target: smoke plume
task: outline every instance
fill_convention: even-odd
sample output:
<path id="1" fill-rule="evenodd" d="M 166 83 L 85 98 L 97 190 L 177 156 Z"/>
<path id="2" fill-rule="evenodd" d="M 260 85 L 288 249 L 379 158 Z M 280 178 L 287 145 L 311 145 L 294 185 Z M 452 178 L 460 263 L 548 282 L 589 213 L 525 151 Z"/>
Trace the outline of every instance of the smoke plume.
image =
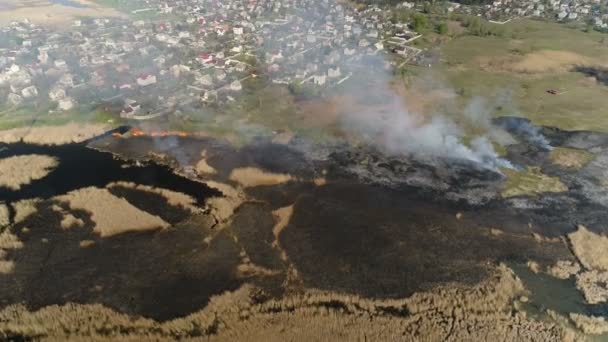
<path id="1" fill-rule="evenodd" d="M 510 135 L 499 128 L 492 125 L 485 100 L 478 98 L 473 99 L 463 113 L 458 114 L 454 101 L 449 101 L 446 110 L 451 110 L 450 116 L 442 113 L 423 114 L 410 111 L 405 100 L 388 87 L 389 82 L 388 75 L 378 75 L 385 78 L 374 83 L 387 85 L 384 89 L 373 89 L 385 97 L 387 109 L 381 114 L 365 110 L 349 112 L 343 119 L 342 123 L 347 132 L 351 132 L 361 137 L 364 141 L 380 148 L 383 152 L 393 155 L 409 155 L 419 158 L 434 158 L 463 159 L 473 162 L 490 169 L 504 168 L 514 168 L 508 160 L 499 157 L 494 148 L 492 142 L 502 145 L 508 144 L 512 142 Z M 464 124 L 481 133 L 472 135 L 463 129 Z M 361 96 L 368 96 L 369 90 L 361 90 Z"/>

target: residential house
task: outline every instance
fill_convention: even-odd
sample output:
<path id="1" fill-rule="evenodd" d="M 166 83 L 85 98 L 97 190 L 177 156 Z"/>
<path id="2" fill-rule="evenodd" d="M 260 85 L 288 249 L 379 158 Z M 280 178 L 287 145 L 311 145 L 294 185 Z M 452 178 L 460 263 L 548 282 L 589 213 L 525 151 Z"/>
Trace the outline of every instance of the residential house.
<path id="1" fill-rule="evenodd" d="M 155 75 L 147 74 L 145 74 L 138 77 L 136 81 L 138 85 L 143 87 L 151 85 L 157 83 L 157 79 Z"/>

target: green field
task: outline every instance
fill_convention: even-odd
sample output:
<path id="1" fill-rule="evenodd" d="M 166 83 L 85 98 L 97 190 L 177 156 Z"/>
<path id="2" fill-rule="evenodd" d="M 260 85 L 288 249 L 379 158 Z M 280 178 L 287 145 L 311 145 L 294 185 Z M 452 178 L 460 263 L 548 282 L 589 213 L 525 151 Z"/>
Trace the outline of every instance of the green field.
<path id="1" fill-rule="evenodd" d="M 173 18 L 173 15 L 159 14 L 157 10 L 155 9 L 151 11 L 140 12 L 135 14 L 131 12 L 135 10 L 151 7 L 145 0 L 91 0 L 94 2 L 102 6 L 109 7 L 113 8 L 126 14 L 130 16 L 133 20 L 160 19 L 164 19 Z"/>
<path id="2" fill-rule="evenodd" d="M 474 96 L 482 96 L 490 99 L 507 98 L 506 105 L 496 109 L 492 115 L 521 115 L 531 119 L 537 124 L 556 126 L 565 129 L 587 129 L 608 132 L 608 87 L 572 69 L 576 66 L 605 65 L 601 62 L 608 54 L 608 35 L 596 32 L 587 33 L 578 29 L 559 24 L 528 20 L 515 20 L 505 26 L 505 34 L 501 37 L 492 36 L 484 37 L 465 35 L 454 38 L 441 47 L 443 64 L 436 70 L 445 77 L 453 88 L 463 96 L 463 102 Z M 567 59 L 554 70 L 527 72 L 517 72 L 509 69 L 509 63 L 525 62 L 526 58 L 537 53 L 547 53 L 566 54 Z M 542 69 L 543 58 L 536 58 L 534 68 Z M 555 61 L 546 60 L 547 65 L 558 64 L 563 57 L 559 54 Z M 555 89 L 558 94 L 554 95 L 547 93 L 548 89 Z"/>
<path id="3" fill-rule="evenodd" d="M 523 171 L 517 171 L 509 169 L 501 170 L 506 174 L 507 178 L 504 184 L 500 195 L 505 198 L 516 196 L 535 196 L 547 192 L 563 192 L 569 189 L 556 177 L 551 177 L 542 173 L 539 168 L 531 167 Z"/>

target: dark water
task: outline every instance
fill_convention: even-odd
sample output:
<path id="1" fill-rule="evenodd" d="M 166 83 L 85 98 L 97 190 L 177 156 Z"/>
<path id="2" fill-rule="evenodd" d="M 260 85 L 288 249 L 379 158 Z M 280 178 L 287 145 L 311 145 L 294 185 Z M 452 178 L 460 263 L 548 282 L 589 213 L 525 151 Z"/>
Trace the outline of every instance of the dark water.
<path id="1" fill-rule="evenodd" d="M 566 279 L 561 279 L 542 273 L 534 273 L 524 264 L 511 262 L 507 265 L 520 277 L 525 287 L 532 293 L 529 297 L 530 301 L 527 305 L 527 309 L 534 314 L 541 315 L 546 310 L 552 310 L 557 312 L 564 316 L 574 313 L 596 316 L 608 316 L 608 303 L 592 304 L 587 304 L 582 294 L 576 287 L 576 283 L 573 277 Z"/>
<path id="2" fill-rule="evenodd" d="M 59 165 L 45 177 L 24 186 L 18 191 L 0 187 L 0 199 L 6 202 L 11 202 L 29 198 L 47 198 L 81 188 L 90 186 L 103 187 L 109 183 L 119 181 L 124 181 L 170 189 L 187 194 L 197 199 L 201 204 L 208 196 L 221 195 L 216 191 L 201 183 L 177 175 L 168 167 L 150 163 L 140 166 L 133 166 L 121 160 L 115 158 L 112 154 L 91 149 L 82 144 L 71 144 L 56 146 L 43 146 L 20 143 L 14 144 L 0 144 L 0 159 L 15 156 L 31 154 L 40 154 L 54 157 L 59 160 Z"/>

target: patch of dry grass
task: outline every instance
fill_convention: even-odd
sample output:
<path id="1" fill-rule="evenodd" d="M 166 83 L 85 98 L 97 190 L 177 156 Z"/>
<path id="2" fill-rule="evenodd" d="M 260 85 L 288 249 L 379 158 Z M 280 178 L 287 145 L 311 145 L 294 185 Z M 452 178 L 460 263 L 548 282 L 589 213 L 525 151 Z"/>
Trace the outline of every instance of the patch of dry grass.
<path id="1" fill-rule="evenodd" d="M 588 304 L 595 304 L 602 303 L 608 301 L 608 271 L 602 271 L 594 269 L 593 270 L 582 272 L 576 276 L 576 286 L 583 295 Z"/>
<path id="2" fill-rule="evenodd" d="M 327 179 L 324 177 L 320 177 L 313 179 L 313 183 L 317 186 L 323 186 L 327 184 Z"/>
<path id="3" fill-rule="evenodd" d="M 608 249 L 608 237 L 593 232 L 581 225 L 576 232 L 569 234 L 568 237 L 571 244 L 573 252 L 583 265 L 588 269 L 593 269 L 608 270 Z"/>
<path id="4" fill-rule="evenodd" d="M 288 260 L 287 254 L 280 244 L 280 237 L 281 233 L 284 229 L 289 223 L 293 214 L 294 204 L 289 206 L 280 208 L 272 212 L 275 217 L 276 222 L 273 228 L 273 234 L 275 239 L 272 244 L 275 248 L 279 249 L 281 257 L 284 261 Z M 296 266 L 291 265 L 292 268 Z"/>
<path id="5" fill-rule="evenodd" d="M 68 203 L 71 209 L 80 210 L 84 210 L 91 213 L 91 219 L 95 222 L 94 231 L 103 237 L 107 237 L 125 232 L 150 230 L 169 227 L 169 224 L 157 216 L 154 216 L 135 207 L 125 200 L 112 195 L 107 189 L 103 189 L 92 187 L 88 187 L 73 191 L 65 195 L 54 198 L 60 201 Z"/>
<path id="6" fill-rule="evenodd" d="M 210 210 L 211 215 L 219 222 L 225 222 L 232 216 L 234 212 L 245 200 L 245 195 L 241 192 L 231 186 L 230 185 L 213 181 L 207 181 L 206 183 L 209 187 L 219 191 L 224 195 L 221 197 L 214 197 L 207 200 L 206 203 Z"/>
<path id="7" fill-rule="evenodd" d="M 253 167 L 246 167 L 242 168 L 237 168 L 232 171 L 229 177 L 229 179 L 238 183 L 246 188 L 264 185 L 276 185 L 288 182 L 293 179 L 292 175 L 267 172 Z"/>
<path id="8" fill-rule="evenodd" d="M 575 169 L 579 169 L 585 166 L 589 162 L 593 159 L 593 155 L 589 152 L 583 150 L 571 149 L 567 148 L 557 147 L 552 150 L 550 155 L 550 159 L 553 163 L 561 166 L 567 168 Z"/>
<path id="9" fill-rule="evenodd" d="M 11 273 L 14 269 L 15 264 L 13 260 L 6 260 L 7 253 L 5 252 L 8 250 L 20 249 L 23 247 L 23 243 L 19 240 L 17 236 L 11 233 L 9 229 L 5 229 L 0 235 L 0 274 L 7 274 Z"/>
<path id="10" fill-rule="evenodd" d="M 26 218 L 37 211 L 36 206 L 40 200 L 38 199 L 27 199 L 12 203 L 12 206 L 15 211 L 15 215 L 14 220 L 15 223 L 19 223 L 26 219 Z"/>
<path id="11" fill-rule="evenodd" d="M 540 169 L 535 167 L 531 167 L 524 171 L 519 171 L 507 169 L 503 170 L 507 177 L 502 190 L 501 194 L 504 198 L 523 195 L 534 196 L 548 192 L 563 192 L 569 189 L 556 177 L 552 177 L 541 173 Z"/>
<path id="12" fill-rule="evenodd" d="M 608 237 L 593 232 L 581 225 L 576 232 L 568 234 L 568 238 L 573 252 L 580 262 L 587 270 L 577 275 L 576 280 L 577 287 L 583 294 L 587 302 L 591 304 L 595 304 L 608 301 L 608 255 L 606 252 L 608 249 Z"/>
<path id="13" fill-rule="evenodd" d="M 563 50 L 539 50 L 520 56 L 494 57 L 495 58 L 483 57 L 479 57 L 478 62 L 483 69 L 489 71 L 501 71 L 530 74 L 566 72 L 570 71 L 574 66 L 581 65 L 603 65 L 602 61 L 581 55 L 575 52 Z"/>
<path id="14" fill-rule="evenodd" d="M 273 233 L 275 237 L 275 242 L 279 242 L 279 237 L 283 229 L 288 225 L 290 220 L 293 213 L 293 205 L 285 207 L 273 211 L 273 214 L 277 220 L 275 225 L 273 228 Z"/>
<path id="15" fill-rule="evenodd" d="M 108 125 L 100 124 L 81 124 L 72 122 L 64 125 L 56 126 L 24 127 L 0 131 L 0 142 L 11 143 L 22 141 L 33 144 L 48 145 L 56 145 L 77 142 L 81 142 L 102 134 L 110 128 Z"/>
<path id="16" fill-rule="evenodd" d="M 23 243 L 19 240 L 17 236 L 13 234 L 7 229 L 0 233 L 0 249 L 4 250 L 13 249 L 19 249 L 23 247 Z"/>
<path id="17" fill-rule="evenodd" d="M 9 210 L 6 204 L 0 204 L 0 228 L 6 226 L 10 224 Z"/>
<path id="18" fill-rule="evenodd" d="M 92 240 L 82 240 L 81 242 L 80 240 L 79 246 L 82 248 L 86 248 L 91 246 L 95 244 L 96 243 Z"/>
<path id="19" fill-rule="evenodd" d="M 240 278 L 250 278 L 254 276 L 270 276 L 275 275 L 280 272 L 268 269 L 252 263 L 249 260 L 249 262 L 238 264 L 236 271 L 236 276 Z"/>
<path id="20" fill-rule="evenodd" d="M 525 55 L 523 59 L 519 61 L 512 66 L 512 70 L 516 72 L 529 73 L 563 72 L 568 71 L 574 66 L 583 64 L 586 65 L 595 65 L 600 64 L 600 62 L 570 51 L 552 50 L 541 50 Z"/>
<path id="21" fill-rule="evenodd" d="M 578 328 L 587 334 L 603 334 L 608 333 L 608 323 L 604 317 L 588 316 L 581 314 L 571 313 L 570 318 Z"/>
<path id="22" fill-rule="evenodd" d="M 77 218 L 71 214 L 67 213 L 66 213 L 61 221 L 60 225 L 61 225 L 62 229 L 66 229 L 79 228 L 84 226 L 84 223 L 82 219 Z"/>
<path id="23" fill-rule="evenodd" d="M 56 158 L 44 155 L 30 154 L 32 155 L 27 155 L 15 156 L 3 159 L 0 159 L 0 187 L 6 187 L 14 191 L 19 190 L 21 186 L 29 184 L 33 181 L 43 178 L 55 168 L 59 164 Z"/>
<path id="24" fill-rule="evenodd" d="M 238 290 L 213 297 L 205 308 L 186 317 L 162 323 L 117 313 L 100 305 L 67 304 L 63 306 L 50 306 L 34 312 L 21 305 L 8 306 L 0 311 L 0 332 L 32 336 L 45 336 L 60 340 L 80 338 L 85 339 L 111 338 L 115 340 L 144 340 L 188 339 L 195 335 L 210 341 L 303 341 L 314 340 L 355 341 L 365 339 L 373 341 L 401 340 L 406 341 L 440 341 L 447 340 L 470 341 L 517 341 L 564 340 L 568 332 L 562 326 L 549 322 L 531 320 L 514 308 L 513 301 L 524 293 L 522 282 L 507 268 L 501 265 L 490 279 L 474 287 L 446 286 L 417 294 L 405 299 L 375 300 L 351 295 L 315 290 L 308 290 L 258 304 L 254 302 L 255 287 L 246 284 Z M 408 312 L 406 317 L 388 313 L 401 311 Z M 334 309 L 331 304 L 337 304 L 345 309 Z"/>
<path id="25" fill-rule="evenodd" d="M 196 199 L 186 194 L 162 188 L 159 188 L 145 185 L 137 184 L 130 182 L 115 182 L 108 185 L 108 188 L 117 187 L 121 187 L 139 190 L 147 192 L 154 193 L 160 195 L 166 199 L 168 204 L 174 206 L 178 206 L 187 209 L 193 213 L 201 212 L 201 208 L 196 207 Z"/>
<path id="26" fill-rule="evenodd" d="M 207 152 L 205 149 L 201 154 L 201 158 L 197 164 L 196 164 L 195 168 L 198 174 L 205 175 L 212 175 L 217 173 L 217 171 L 211 166 L 207 163 Z"/>
<path id="27" fill-rule="evenodd" d="M 557 263 L 549 268 L 547 273 L 557 278 L 562 279 L 569 279 L 572 275 L 576 275 L 581 270 L 581 266 L 576 261 L 564 260 L 558 260 Z"/>

